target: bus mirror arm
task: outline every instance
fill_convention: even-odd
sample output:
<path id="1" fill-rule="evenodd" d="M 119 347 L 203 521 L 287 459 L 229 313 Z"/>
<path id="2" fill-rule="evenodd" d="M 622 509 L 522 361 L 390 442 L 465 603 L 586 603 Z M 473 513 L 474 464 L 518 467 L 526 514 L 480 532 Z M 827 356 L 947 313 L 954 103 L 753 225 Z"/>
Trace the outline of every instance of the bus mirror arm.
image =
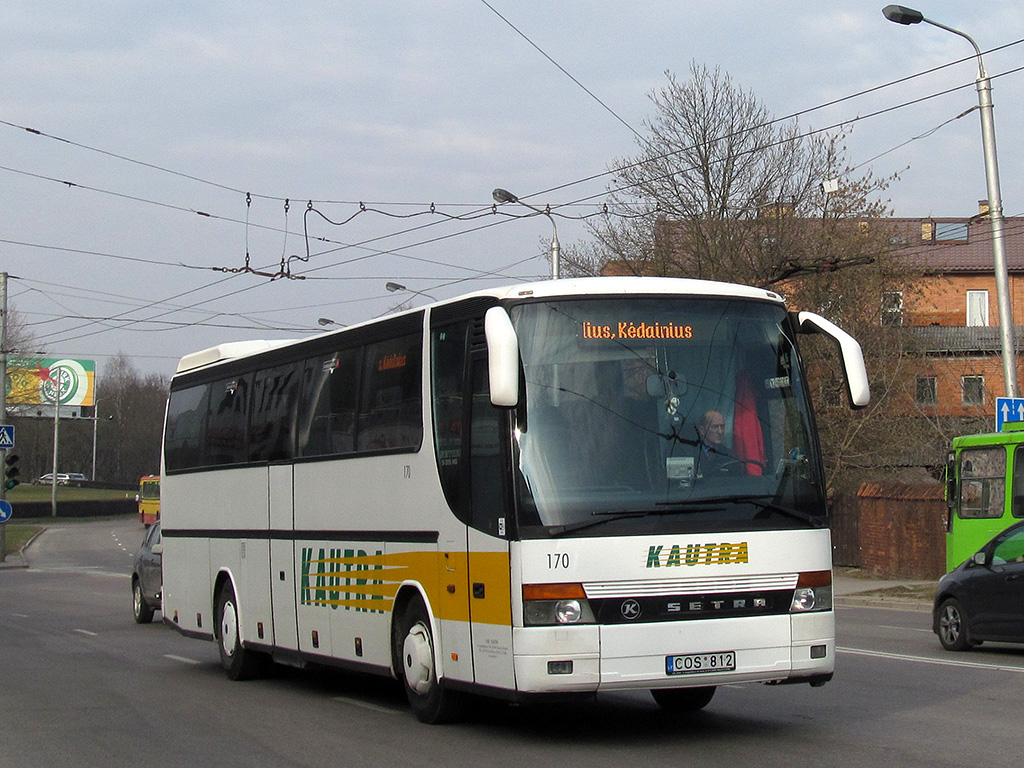
<path id="1" fill-rule="evenodd" d="M 519 401 L 519 353 L 517 336 L 508 313 L 501 307 L 492 307 L 485 314 L 484 327 L 488 353 L 488 372 L 491 404 L 501 407 L 515 407 Z"/>
<path id="2" fill-rule="evenodd" d="M 801 334 L 822 333 L 832 338 L 838 348 L 843 368 L 847 391 L 851 407 L 856 408 L 866 407 L 870 401 L 870 389 L 861 346 L 852 336 L 830 321 L 814 313 L 803 311 L 796 313 L 796 330 Z"/>

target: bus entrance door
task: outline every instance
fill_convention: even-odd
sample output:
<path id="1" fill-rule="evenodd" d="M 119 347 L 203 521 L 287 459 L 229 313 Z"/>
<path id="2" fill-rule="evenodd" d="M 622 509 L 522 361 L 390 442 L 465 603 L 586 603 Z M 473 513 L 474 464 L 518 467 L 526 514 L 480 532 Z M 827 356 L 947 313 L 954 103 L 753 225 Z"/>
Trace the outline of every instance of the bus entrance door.
<path id="1" fill-rule="evenodd" d="M 470 593 L 470 613 L 475 679 L 478 684 L 515 688 L 512 640 L 511 601 L 511 575 L 509 557 L 509 499 L 507 475 L 503 468 L 507 466 L 508 419 L 507 412 L 492 406 L 489 395 L 486 359 L 475 355 L 471 366 L 472 394 L 469 446 L 469 513 L 468 550 Z"/>

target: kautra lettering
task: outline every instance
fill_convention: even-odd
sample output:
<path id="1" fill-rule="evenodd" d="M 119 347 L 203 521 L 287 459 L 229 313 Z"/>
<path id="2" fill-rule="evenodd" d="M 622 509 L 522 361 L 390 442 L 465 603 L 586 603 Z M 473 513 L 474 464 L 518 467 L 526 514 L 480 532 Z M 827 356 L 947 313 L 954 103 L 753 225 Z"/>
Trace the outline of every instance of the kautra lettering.
<path id="1" fill-rule="evenodd" d="M 361 592 L 357 588 L 367 585 L 382 585 L 384 581 L 368 577 L 372 572 L 384 570 L 379 564 L 371 565 L 365 562 L 368 557 L 367 551 L 352 549 L 319 549 L 315 558 L 313 548 L 303 547 L 300 580 L 300 604 L 335 609 L 341 607 L 358 612 L 383 613 L 383 610 L 371 609 L 357 604 L 369 600 L 384 600 L 383 595 Z M 383 554 L 379 549 L 375 555 L 379 557 Z M 354 590 L 340 589 L 354 586 Z"/>
<path id="2" fill-rule="evenodd" d="M 683 546 L 674 544 L 666 552 L 664 545 L 650 546 L 647 555 L 646 568 L 736 564 L 749 562 L 748 542 L 732 543 L 724 542 L 722 543 L 692 544 Z"/>

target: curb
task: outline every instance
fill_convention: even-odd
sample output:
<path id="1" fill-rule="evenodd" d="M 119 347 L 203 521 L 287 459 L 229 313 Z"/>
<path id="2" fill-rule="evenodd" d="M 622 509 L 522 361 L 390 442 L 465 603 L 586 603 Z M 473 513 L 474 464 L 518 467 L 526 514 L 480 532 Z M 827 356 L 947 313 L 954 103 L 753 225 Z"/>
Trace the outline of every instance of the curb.
<path id="1" fill-rule="evenodd" d="M 4 561 L 0 562 L 0 570 L 15 569 L 26 569 L 30 567 L 26 557 L 25 552 L 36 539 L 48 529 L 44 527 L 35 533 L 24 545 L 21 551 L 16 553 L 9 553 Z"/>
<path id="2" fill-rule="evenodd" d="M 0 570 L 21 569 L 27 569 L 29 566 L 22 553 L 11 553 L 6 556 L 5 560 L 0 561 Z"/>

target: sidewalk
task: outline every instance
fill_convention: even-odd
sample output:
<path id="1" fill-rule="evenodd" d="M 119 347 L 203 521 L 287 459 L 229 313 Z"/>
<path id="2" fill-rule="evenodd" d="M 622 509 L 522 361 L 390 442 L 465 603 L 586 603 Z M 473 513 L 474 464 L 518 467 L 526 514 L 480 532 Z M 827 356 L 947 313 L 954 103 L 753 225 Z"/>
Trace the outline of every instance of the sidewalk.
<path id="1" fill-rule="evenodd" d="M 26 542 L 21 552 L 15 553 L 8 553 L 3 561 L 0 561 L 0 570 L 15 569 L 26 569 L 30 567 L 25 552 L 29 547 L 41 533 L 45 532 L 46 528 L 45 526 Z"/>
<path id="2" fill-rule="evenodd" d="M 837 605 L 867 605 L 881 607 L 931 609 L 935 589 L 938 579 L 930 580 L 913 580 L 885 579 L 872 576 L 856 568 L 836 567 L 833 574 L 833 586 L 834 598 Z"/>
<path id="3" fill-rule="evenodd" d="M 4 560 L 0 562 L 0 570 L 15 569 L 24 569 L 29 567 L 29 565 L 22 553 L 15 553 L 11 554 L 8 554 Z"/>

